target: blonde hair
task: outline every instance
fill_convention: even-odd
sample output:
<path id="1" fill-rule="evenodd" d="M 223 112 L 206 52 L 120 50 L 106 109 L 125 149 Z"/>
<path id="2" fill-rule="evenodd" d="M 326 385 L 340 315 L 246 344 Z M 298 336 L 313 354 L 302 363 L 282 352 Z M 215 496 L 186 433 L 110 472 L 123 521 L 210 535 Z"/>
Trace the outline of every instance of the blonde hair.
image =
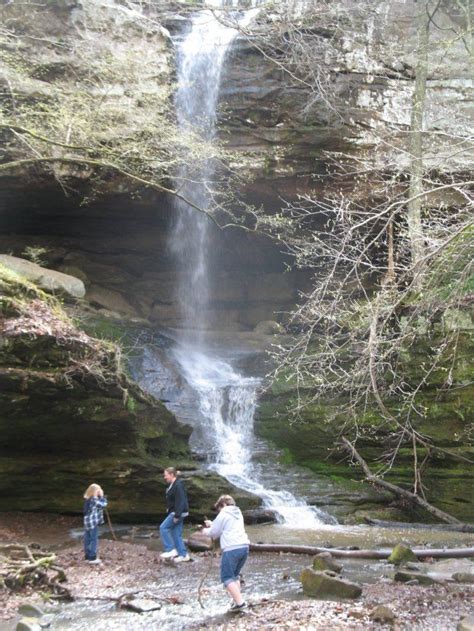
<path id="1" fill-rule="evenodd" d="M 223 495 L 218 498 L 218 499 L 214 506 L 215 509 L 218 510 L 222 509 L 225 506 L 236 505 L 236 503 L 234 499 L 229 495 Z"/>
<path id="2" fill-rule="evenodd" d="M 164 471 L 174 476 L 175 477 L 177 477 L 181 475 L 181 471 L 177 470 L 175 467 L 166 467 Z"/>
<path id="3" fill-rule="evenodd" d="M 95 496 L 97 492 L 97 491 L 102 490 L 99 484 L 93 483 L 86 490 L 84 494 L 84 499 L 88 499 Z"/>

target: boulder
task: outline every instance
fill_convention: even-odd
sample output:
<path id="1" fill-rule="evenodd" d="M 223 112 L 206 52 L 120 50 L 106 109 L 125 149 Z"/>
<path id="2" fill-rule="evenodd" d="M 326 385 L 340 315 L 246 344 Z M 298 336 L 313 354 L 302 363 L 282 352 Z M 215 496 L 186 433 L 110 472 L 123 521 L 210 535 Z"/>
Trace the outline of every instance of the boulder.
<path id="1" fill-rule="evenodd" d="M 474 631 L 474 616 L 464 616 L 460 621 L 457 627 L 457 631 Z"/>
<path id="2" fill-rule="evenodd" d="M 362 593 L 362 588 L 355 583 L 332 576 L 325 572 L 320 572 L 316 571 L 311 568 L 305 568 L 301 574 L 301 579 L 304 595 L 312 597 L 327 600 L 332 600 L 351 599 L 358 598 Z"/>
<path id="3" fill-rule="evenodd" d="M 392 552 L 387 561 L 397 566 L 406 564 L 408 562 L 414 562 L 418 561 L 416 556 L 411 549 L 406 546 L 402 544 L 398 544 L 392 551 Z"/>
<path id="4" fill-rule="evenodd" d="M 318 554 L 313 558 L 313 562 L 312 566 L 314 570 L 319 571 L 324 571 L 328 570 L 334 572 L 338 574 L 342 572 L 343 566 L 336 562 L 332 555 L 328 552 L 323 552 Z"/>
<path id="5" fill-rule="evenodd" d="M 199 552 L 208 551 L 213 548 L 213 543 L 211 537 L 205 535 L 201 532 L 193 532 L 187 540 L 187 545 L 190 550 L 194 552 Z"/>
<path id="6" fill-rule="evenodd" d="M 385 605 L 377 605 L 370 613 L 370 618 L 375 621 L 383 623 L 390 623 L 394 621 L 396 616 L 395 615 L 391 608 Z"/>
<path id="7" fill-rule="evenodd" d="M 18 257 L 2 254 L 0 256 L 0 263 L 10 270 L 16 273 L 39 286 L 43 290 L 53 293 L 57 292 L 67 294 L 75 298 L 83 298 L 86 292 L 83 281 L 76 277 L 53 270 L 42 267 L 37 264 Z"/>
<path id="8" fill-rule="evenodd" d="M 243 514 L 245 523 L 250 525 L 257 524 L 262 524 L 277 523 L 278 521 L 276 512 L 272 510 L 264 508 L 253 509 L 244 511 Z"/>
<path id="9" fill-rule="evenodd" d="M 421 572 L 407 571 L 399 571 L 395 573 L 394 580 L 397 582 L 410 582 L 416 580 L 419 584 L 426 585 L 432 585 L 441 582 L 432 576 L 425 574 Z"/>
<path id="10" fill-rule="evenodd" d="M 23 603 L 18 608 L 18 612 L 21 616 L 30 617 L 34 617 L 38 618 L 43 616 L 43 611 L 37 606 L 33 604 L 27 603 Z"/>

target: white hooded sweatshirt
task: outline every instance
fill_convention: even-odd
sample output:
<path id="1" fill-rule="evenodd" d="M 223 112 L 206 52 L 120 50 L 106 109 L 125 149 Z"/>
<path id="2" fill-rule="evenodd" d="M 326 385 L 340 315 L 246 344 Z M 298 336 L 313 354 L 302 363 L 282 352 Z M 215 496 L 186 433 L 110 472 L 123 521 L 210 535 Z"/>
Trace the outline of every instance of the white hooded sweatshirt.
<path id="1" fill-rule="evenodd" d="M 249 540 L 244 527 L 244 522 L 242 514 L 239 508 L 233 505 L 223 506 L 215 520 L 212 521 L 211 527 L 202 529 L 203 534 L 210 536 L 214 539 L 220 538 L 220 546 L 223 551 L 227 551 L 245 546 L 249 544 Z"/>

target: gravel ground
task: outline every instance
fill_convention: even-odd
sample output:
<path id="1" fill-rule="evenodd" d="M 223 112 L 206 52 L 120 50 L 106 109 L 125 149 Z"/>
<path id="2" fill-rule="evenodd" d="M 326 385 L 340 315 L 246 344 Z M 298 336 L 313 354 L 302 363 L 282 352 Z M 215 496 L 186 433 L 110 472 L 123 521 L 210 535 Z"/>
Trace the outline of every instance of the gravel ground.
<path id="1" fill-rule="evenodd" d="M 69 589 L 77 602 L 62 607 L 62 615 L 52 624 L 51 629 L 107 629 L 132 631 L 144 629 L 250 629 L 289 629 L 293 630 L 332 629 L 396 629 L 440 631 L 455 630 L 460 619 L 466 615 L 474 615 L 474 585 L 444 584 L 427 587 L 395 583 L 384 577 L 373 584 L 364 586 L 362 597 L 356 601 L 340 603 L 305 599 L 298 593 L 295 569 L 308 564 L 308 559 L 289 555 L 253 555 L 245 568 L 249 586 L 258 584 L 259 594 L 245 592 L 250 605 L 245 614 L 224 614 L 229 602 L 218 581 L 218 558 L 194 554 L 194 562 L 172 567 L 159 561 L 159 550 L 142 543 L 102 540 L 100 544 L 100 554 L 104 561 L 102 566 L 90 566 L 83 561 L 81 541 L 70 541 L 69 530 L 80 526 L 80 519 L 65 517 L 5 513 L 0 515 L 0 542 L 40 543 L 46 551 L 55 546 L 60 564 L 67 572 Z M 162 610 L 155 614 L 136 614 L 117 610 L 115 598 L 130 592 L 143 592 L 162 603 Z M 0 629 L 13 629 L 17 606 L 22 602 L 41 602 L 41 597 L 30 592 L 15 594 L 0 588 Z M 371 618 L 371 613 L 377 605 L 387 605 L 396 617 L 393 624 L 377 622 Z M 265 596 L 261 586 L 267 572 L 273 572 L 274 582 Z M 206 577 L 200 592 L 198 588 L 204 575 Z M 204 610 L 199 606 L 199 598 L 204 605 Z"/>

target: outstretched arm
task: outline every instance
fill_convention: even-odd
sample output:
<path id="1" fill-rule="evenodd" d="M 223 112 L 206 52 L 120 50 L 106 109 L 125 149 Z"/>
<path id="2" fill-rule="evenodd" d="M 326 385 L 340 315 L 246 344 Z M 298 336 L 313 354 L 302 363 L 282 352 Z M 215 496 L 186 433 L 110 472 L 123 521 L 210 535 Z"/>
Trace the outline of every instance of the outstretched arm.
<path id="1" fill-rule="evenodd" d="M 210 536 L 214 539 L 219 538 L 223 531 L 225 522 L 225 516 L 223 513 L 219 513 L 216 518 L 216 519 L 211 522 L 211 526 L 202 530 L 203 534 Z"/>

